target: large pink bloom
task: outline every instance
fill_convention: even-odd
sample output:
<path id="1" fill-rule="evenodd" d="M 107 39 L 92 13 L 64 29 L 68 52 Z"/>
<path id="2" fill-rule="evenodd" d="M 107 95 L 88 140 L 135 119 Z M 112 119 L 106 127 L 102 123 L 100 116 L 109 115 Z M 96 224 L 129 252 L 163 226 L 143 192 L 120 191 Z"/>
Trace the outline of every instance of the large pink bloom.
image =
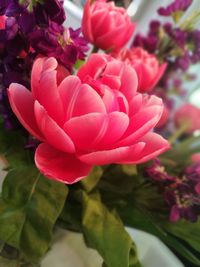
<path id="1" fill-rule="evenodd" d="M 169 147 L 168 142 L 160 136 L 150 131 L 156 124 L 160 118 L 163 108 L 162 100 L 154 96 L 148 97 L 136 93 L 137 85 L 137 78 L 136 74 L 132 68 L 124 63 L 105 56 L 95 55 L 82 68 L 79 72 L 79 77 L 75 76 L 67 76 L 58 86 L 56 75 L 57 61 L 53 58 L 40 58 L 35 61 L 32 72 L 31 80 L 32 92 L 28 91 L 24 86 L 17 84 L 11 84 L 8 90 L 10 103 L 15 114 L 27 130 L 42 142 L 38 147 L 35 154 L 35 163 L 42 173 L 48 177 L 67 183 L 73 183 L 88 175 L 93 165 L 101 165 L 113 163 L 137 163 L 144 162 L 158 155 Z"/>
<path id="2" fill-rule="evenodd" d="M 166 62 L 160 65 L 157 58 L 153 54 L 149 54 L 148 52 L 143 49 L 139 47 L 136 48 L 126 49 L 125 49 L 114 55 L 117 58 L 130 64 L 136 70 L 138 77 L 138 91 L 142 93 L 151 91 L 156 85 L 163 75 L 164 72 L 167 66 Z"/>
<path id="3" fill-rule="evenodd" d="M 85 37 L 89 41 L 97 47 L 102 49 L 107 50 L 111 49 L 115 51 L 121 49 L 129 40 L 133 33 L 135 26 L 131 21 L 125 9 L 121 7 L 116 7 L 114 2 L 110 2 L 106 3 L 106 1 L 99 0 L 95 1 L 87 0 L 84 9 L 82 24 L 82 30 Z"/>

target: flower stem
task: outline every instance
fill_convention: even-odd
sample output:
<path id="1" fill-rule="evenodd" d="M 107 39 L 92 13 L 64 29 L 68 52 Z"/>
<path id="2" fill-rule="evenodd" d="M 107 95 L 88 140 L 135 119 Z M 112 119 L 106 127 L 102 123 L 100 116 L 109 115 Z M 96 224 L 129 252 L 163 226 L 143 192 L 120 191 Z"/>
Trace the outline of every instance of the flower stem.
<path id="1" fill-rule="evenodd" d="M 170 144 L 174 144 L 177 139 L 184 133 L 186 132 L 186 129 L 187 131 L 189 127 L 189 123 L 182 123 L 180 127 L 176 130 L 168 140 Z"/>

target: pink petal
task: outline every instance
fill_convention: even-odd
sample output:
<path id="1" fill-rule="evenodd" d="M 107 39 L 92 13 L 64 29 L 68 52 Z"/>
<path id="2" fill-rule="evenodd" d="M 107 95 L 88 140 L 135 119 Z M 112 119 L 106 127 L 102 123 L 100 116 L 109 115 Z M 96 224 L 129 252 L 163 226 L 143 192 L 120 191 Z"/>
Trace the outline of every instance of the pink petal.
<path id="1" fill-rule="evenodd" d="M 122 146 L 131 145 L 155 127 L 155 126 L 159 120 L 162 114 L 162 110 L 163 110 L 162 106 L 154 106 L 146 108 L 145 108 L 140 111 L 130 118 L 130 122 L 129 126 L 122 139 L 118 144 L 118 146 Z"/>
<path id="2" fill-rule="evenodd" d="M 92 43 L 93 43 L 93 39 L 91 23 L 91 13 L 90 9 L 91 1 L 89 0 L 87 0 L 84 6 L 84 9 L 82 21 L 82 31 L 85 38 Z"/>
<path id="3" fill-rule="evenodd" d="M 61 129 L 58 125 L 47 113 L 43 106 L 40 105 L 38 101 L 35 101 L 35 114 L 37 122 L 39 127 L 46 139 L 48 143 L 52 145 L 53 147 L 65 152 L 69 153 L 73 153 L 75 152 L 75 148 L 73 143 L 69 136 L 65 133 L 63 129 Z"/>
<path id="4" fill-rule="evenodd" d="M 163 102 L 162 99 L 154 95 L 148 96 L 150 95 L 143 95 L 143 105 L 145 105 L 145 107 L 156 105 L 157 107 L 158 105 L 163 106 Z"/>
<path id="5" fill-rule="evenodd" d="M 139 94 L 135 95 L 129 103 L 129 115 L 130 117 L 137 113 L 140 109 L 142 106 L 143 95 L 142 94 Z"/>
<path id="6" fill-rule="evenodd" d="M 163 63 L 159 68 L 157 75 L 156 75 L 154 80 L 150 89 L 153 89 L 156 85 L 158 82 L 162 77 L 167 67 L 167 64 L 165 63 Z"/>
<path id="7" fill-rule="evenodd" d="M 39 93 L 38 93 L 40 77 L 41 73 L 43 69 L 43 66 L 45 59 L 44 57 L 40 57 L 36 59 L 33 65 L 31 75 L 31 83 L 32 93 L 34 98 L 37 99 L 39 98 Z"/>
<path id="8" fill-rule="evenodd" d="M 104 9 L 98 9 L 100 10 L 96 10 L 95 13 L 93 13 L 91 18 L 92 30 L 94 38 L 94 39 L 99 36 L 103 34 L 104 34 L 105 30 L 105 26 L 106 26 L 106 30 L 108 30 L 108 26 L 110 21 L 109 12 Z"/>
<path id="9" fill-rule="evenodd" d="M 102 165 L 115 163 L 119 163 L 134 162 L 138 157 L 143 149 L 146 143 L 140 142 L 130 147 L 122 147 L 109 150 L 98 151 L 86 154 L 80 155 L 79 158 L 82 161 L 88 164 L 98 165 Z"/>
<path id="10" fill-rule="evenodd" d="M 108 61 L 105 69 L 103 74 L 105 75 L 109 75 L 113 76 L 120 77 L 121 72 L 122 74 L 122 70 L 124 63 L 122 61 L 115 59 L 111 57 L 110 58 L 111 61 Z"/>
<path id="11" fill-rule="evenodd" d="M 60 84 L 59 89 L 58 89 L 65 108 L 65 121 L 69 120 L 71 117 L 80 116 L 89 113 L 96 112 L 105 113 L 106 109 L 104 104 L 100 96 L 99 95 L 93 88 L 86 84 L 81 84 L 81 83 L 78 77 L 74 76 L 69 76 Z"/>
<path id="12" fill-rule="evenodd" d="M 119 140 L 126 130 L 129 124 L 129 118 L 125 113 L 116 111 L 109 114 L 108 115 L 108 122 L 106 131 L 103 137 L 99 143 L 98 148 L 104 149 L 104 147 L 107 148 L 113 145 Z"/>
<path id="13" fill-rule="evenodd" d="M 104 72 L 104 76 L 116 76 L 116 80 L 118 78 L 120 78 L 121 83 L 119 88 L 114 88 L 112 89 L 117 89 L 121 91 L 130 102 L 137 90 L 138 84 L 138 80 L 137 75 L 134 69 L 129 65 L 125 63 L 118 60 L 112 60 L 110 63 L 109 61 Z M 107 85 L 109 86 L 108 82 Z"/>
<path id="14" fill-rule="evenodd" d="M 57 82 L 59 86 L 60 84 L 64 79 L 65 78 L 70 75 L 70 73 L 68 69 L 67 69 L 62 65 L 58 65 L 57 70 Z"/>
<path id="15" fill-rule="evenodd" d="M 138 80 L 137 75 L 135 71 L 130 65 L 126 64 L 125 63 L 122 69 L 123 70 L 121 76 L 121 86 L 120 90 L 126 97 L 129 101 L 132 99 L 136 92 L 138 87 Z"/>
<path id="16" fill-rule="evenodd" d="M 128 42 L 132 35 L 135 28 L 135 25 L 133 24 L 129 25 L 128 27 L 123 24 L 119 26 L 118 26 L 114 29 L 112 29 L 112 31 L 107 32 L 104 34 L 96 38 L 95 42 L 97 46 L 104 50 L 112 49 L 115 51 L 121 48 Z"/>
<path id="17" fill-rule="evenodd" d="M 104 74 L 101 80 L 101 84 L 102 83 L 108 86 L 108 87 L 112 89 L 119 90 L 121 86 L 121 80 L 119 76 L 117 76 L 105 74 L 105 76 Z"/>
<path id="18" fill-rule="evenodd" d="M 88 149 L 86 150 L 93 148 L 103 137 L 107 129 L 108 120 L 107 118 L 107 114 L 95 113 L 91 113 L 79 117 L 75 117 L 66 122 L 65 126 L 64 124 L 64 129 L 66 132 L 71 138 L 78 149 Z"/>
<path id="19" fill-rule="evenodd" d="M 77 74 L 77 76 L 82 80 L 80 81 L 84 82 L 86 76 L 88 76 L 88 75 L 94 79 L 97 79 L 99 75 L 100 74 L 101 74 L 105 67 L 107 63 L 106 57 L 101 55 L 102 54 L 92 54 L 89 58 L 87 62 L 80 68 Z"/>
<path id="20" fill-rule="evenodd" d="M 32 92 L 35 98 L 45 109 L 52 118 L 60 125 L 62 125 L 64 118 L 64 112 L 62 103 L 58 92 L 57 83 L 57 72 L 56 70 L 57 66 L 57 62 L 55 58 L 46 58 L 42 59 L 38 58 L 35 62 L 33 66 L 32 76 Z M 35 78 L 37 82 L 33 82 Z M 38 77 L 35 76 L 38 75 Z"/>
<path id="21" fill-rule="evenodd" d="M 106 108 L 108 114 L 109 113 L 116 111 L 118 111 L 123 112 L 127 114 L 129 113 L 129 104 L 127 100 L 123 94 L 120 91 L 111 89 L 108 87 L 104 85 L 105 86 L 101 86 L 102 99 Z"/>
<path id="22" fill-rule="evenodd" d="M 142 163 L 150 160 L 154 158 L 164 152 L 170 148 L 170 145 L 167 140 L 164 139 L 164 138 L 157 134 L 152 132 L 150 132 L 144 137 L 140 139 L 141 142 L 145 142 L 146 144 L 145 148 L 144 149 L 141 154 L 141 157 L 134 163 Z"/>
<path id="23" fill-rule="evenodd" d="M 9 88 L 8 91 L 8 95 L 10 103 L 11 106 L 13 111 L 19 120 L 26 129 L 34 136 L 41 141 L 44 140 L 44 137 L 37 125 L 37 124 L 34 113 L 34 103 L 31 92 L 21 85 L 16 83 L 12 83 Z"/>
<path id="24" fill-rule="evenodd" d="M 77 158 L 76 158 L 75 154 L 70 154 L 64 153 L 52 147 L 45 143 L 41 143 L 38 147 L 35 154 L 35 163 L 38 169 L 46 176 L 50 178 L 64 183 L 71 184 L 77 182 L 82 179 L 88 175 L 90 171 L 92 166 L 84 163 L 82 162 Z"/>
<path id="25" fill-rule="evenodd" d="M 102 101 L 103 101 L 106 108 L 107 113 L 109 113 L 115 111 L 119 111 L 119 104 L 118 99 L 114 91 L 114 90 L 111 89 L 106 86 L 101 86 L 101 91 L 103 95 L 102 96 Z"/>
<path id="26" fill-rule="evenodd" d="M 82 149 L 86 149 L 87 151 L 91 149 L 97 149 L 107 147 L 115 143 L 123 134 L 126 130 L 128 126 L 129 122 L 129 118 L 125 113 L 121 112 L 114 112 L 109 114 L 103 114 L 95 113 L 87 114 L 83 116 L 73 118 L 66 123 L 64 127 L 65 131 L 69 134 L 77 148 Z"/>

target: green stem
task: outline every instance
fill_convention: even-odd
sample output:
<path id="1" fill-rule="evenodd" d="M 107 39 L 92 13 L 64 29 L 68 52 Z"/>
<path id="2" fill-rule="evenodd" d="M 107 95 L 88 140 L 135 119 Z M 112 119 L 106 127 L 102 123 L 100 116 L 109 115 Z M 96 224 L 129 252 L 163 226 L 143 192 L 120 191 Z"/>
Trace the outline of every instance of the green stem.
<path id="1" fill-rule="evenodd" d="M 186 130 L 188 130 L 190 124 L 188 122 L 181 124 L 181 125 L 172 135 L 168 140 L 170 144 L 174 144 L 174 143 L 182 134 L 186 132 Z"/>

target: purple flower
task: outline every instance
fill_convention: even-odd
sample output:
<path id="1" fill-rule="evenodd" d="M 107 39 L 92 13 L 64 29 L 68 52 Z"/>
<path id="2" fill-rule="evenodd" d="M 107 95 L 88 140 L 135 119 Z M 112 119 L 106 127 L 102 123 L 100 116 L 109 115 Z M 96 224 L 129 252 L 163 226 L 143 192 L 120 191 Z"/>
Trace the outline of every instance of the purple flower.
<path id="1" fill-rule="evenodd" d="M 197 163 L 193 165 L 188 167 L 185 172 L 185 174 L 187 178 L 190 182 L 191 183 L 193 184 L 195 191 L 199 196 L 200 194 L 200 163 Z"/>
<path id="2" fill-rule="evenodd" d="M 15 0 L 1 0 L 0 11 L 0 15 L 13 16 L 15 17 L 17 15 L 21 12 L 23 11 L 24 7 L 20 5 L 19 6 L 19 1 Z"/>
<path id="3" fill-rule="evenodd" d="M 50 23 L 49 22 L 49 20 L 58 23 L 60 26 L 64 22 L 66 18 L 64 9 L 63 8 L 63 1 L 57 0 L 47 0 L 49 1 L 44 1 L 44 3 L 40 4 L 39 3 L 34 7 L 34 11 L 36 19 L 38 25 L 42 25 Z"/>
<path id="4" fill-rule="evenodd" d="M 160 21 L 156 20 L 152 20 L 150 23 L 149 28 L 150 33 L 153 34 L 151 33 L 157 34 L 159 30 L 161 25 Z"/>
<path id="5" fill-rule="evenodd" d="M 151 53 L 155 53 L 156 50 L 158 46 L 159 40 L 158 36 L 159 34 L 160 25 L 161 25 L 159 21 L 155 20 L 152 20 L 149 26 L 149 31 L 147 37 L 142 36 L 141 34 L 137 34 L 133 42 L 133 46 L 136 47 L 141 47 L 145 49 L 146 50 Z"/>
<path id="6" fill-rule="evenodd" d="M 178 28 L 174 30 L 174 33 L 173 38 L 180 47 L 184 48 L 185 45 L 188 37 L 188 33 Z"/>
<path id="7" fill-rule="evenodd" d="M 150 53 L 155 53 L 156 50 L 158 45 L 159 40 L 158 37 L 154 36 L 155 35 L 150 35 L 146 37 L 141 36 L 143 35 L 137 34 L 135 38 L 133 44 L 134 47 L 141 47 L 148 51 Z"/>
<path id="8" fill-rule="evenodd" d="M 146 170 L 147 175 L 156 183 L 159 189 L 163 194 L 164 199 L 168 206 L 170 210 L 170 221 L 175 222 L 182 218 L 183 218 L 192 222 L 196 222 L 200 213 L 200 163 L 196 163 L 189 167 L 180 174 L 172 175 L 166 171 L 165 166 L 161 164 L 161 163 L 157 158 L 151 166 L 147 167 Z"/>
<path id="9" fill-rule="evenodd" d="M 196 63 L 199 61 L 200 61 L 200 30 L 196 30 L 192 31 L 189 35 L 188 40 L 189 38 L 190 42 L 193 46 L 193 50 L 191 56 L 190 54 L 190 58 L 191 62 L 195 64 Z"/>
<path id="10" fill-rule="evenodd" d="M 166 22 L 163 26 L 164 29 L 166 33 L 170 36 L 174 35 L 173 34 L 173 27 L 172 23 L 168 22 Z"/>
<path id="11" fill-rule="evenodd" d="M 48 25 L 50 20 L 59 24 L 62 24 L 65 20 L 66 19 L 65 12 L 63 6 L 63 1 L 59 0 L 51 0 L 45 1 L 42 3 L 37 2 L 33 7 L 33 11 L 29 12 L 27 9 L 28 6 L 30 1 L 24 1 L 24 3 L 20 5 L 18 0 L 1 0 L 0 13 L 0 15 L 12 16 L 16 17 L 24 15 L 27 15 L 27 11 L 30 16 L 34 15 L 35 22 L 36 24 L 41 26 Z"/>
<path id="12" fill-rule="evenodd" d="M 75 30 L 71 29 L 64 29 L 64 27 L 52 22 L 49 27 L 45 29 L 41 28 L 38 28 L 29 35 L 30 44 L 37 52 L 47 56 L 54 56 L 61 63 L 71 72 L 72 67 L 78 59 L 85 59 L 85 53 L 88 49 L 88 44 L 84 38 L 80 36 L 80 29 Z"/>
<path id="13" fill-rule="evenodd" d="M 171 16 L 173 13 L 181 11 L 186 11 L 191 4 L 192 2 L 192 0 L 175 0 L 175 1 L 166 7 L 162 7 L 158 9 L 158 14 L 162 16 Z"/>
<path id="14" fill-rule="evenodd" d="M 85 53 L 88 49 L 87 43 L 80 34 L 80 30 L 65 29 L 62 24 L 65 20 L 65 14 L 63 6 L 63 1 L 57 0 L 40 1 L 43 3 L 36 1 L 31 10 L 30 1 L 21 1 L 25 3 L 20 5 L 18 0 L 0 0 L 0 15 L 6 15 L 5 27 L 1 22 L 0 33 L 0 77 L 1 81 L 0 96 L 0 112 L 4 119 L 6 129 L 9 128 L 14 124 L 14 118 L 7 102 L 7 88 L 11 82 L 17 82 L 23 84 L 28 88 L 30 88 L 30 72 L 32 67 L 33 61 L 37 55 L 52 56 L 58 59 L 59 62 L 67 68 L 70 73 L 74 63 L 79 59 L 84 59 Z"/>
<path id="15" fill-rule="evenodd" d="M 175 67 L 178 68 L 183 69 L 181 70 L 185 71 L 189 68 L 190 64 L 190 56 L 187 50 L 184 55 L 181 57 L 177 57 L 175 63 Z"/>
<path id="16" fill-rule="evenodd" d="M 156 181 L 163 182 L 171 181 L 175 181 L 176 178 L 169 175 L 165 169 L 164 165 L 162 165 L 159 159 L 155 159 L 152 165 L 147 168 L 146 167 L 146 171 L 149 177 Z"/>
<path id="17" fill-rule="evenodd" d="M 177 221 L 181 218 L 183 218 L 192 222 L 196 222 L 198 218 L 198 214 L 199 214 L 198 210 L 195 206 L 193 202 L 193 195 L 190 193 L 183 191 L 185 190 L 181 190 L 175 189 L 177 190 L 170 190 L 170 189 L 165 191 L 164 196 L 165 200 L 171 208 L 170 215 L 170 219 L 172 222 L 176 222 Z"/>

